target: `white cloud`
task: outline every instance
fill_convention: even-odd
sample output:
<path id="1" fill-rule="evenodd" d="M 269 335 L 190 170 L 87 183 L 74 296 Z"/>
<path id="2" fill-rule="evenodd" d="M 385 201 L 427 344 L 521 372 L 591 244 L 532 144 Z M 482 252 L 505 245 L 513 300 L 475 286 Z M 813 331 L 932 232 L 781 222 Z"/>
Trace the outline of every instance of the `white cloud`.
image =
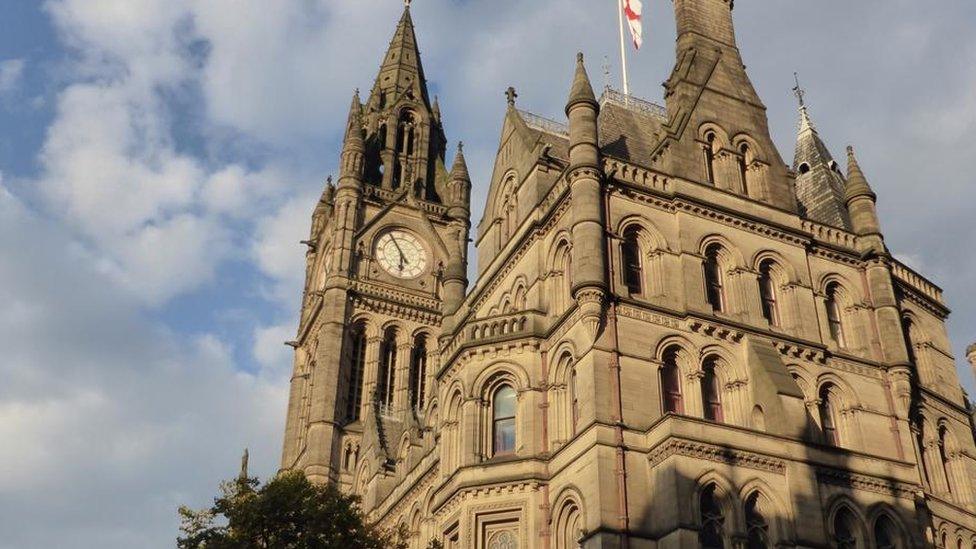
<path id="1" fill-rule="evenodd" d="M 9 59 L 0 61 L 0 94 L 11 92 L 20 84 L 24 73 L 25 63 L 24 59 Z"/>
<path id="2" fill-rule="evenodd" d="M 0 365 L 0 436 L 7 443 L 0 445 L 0 513 L 4 534 L 0 547 L 171 547 L 176 531 L 176 507 L 182 503 L 205 505 L 218 479 L 232 475 L 240 449 L 250 445 L 257 473 L 266 475 L 275 470 L 288 383 L 280 374 L 245 374 L 236 370 L 228 345 L 208 335 L 184 339 L 143 317 L 136 301 L 116 292 L 111 281 L 84 263 L 70 250 L 71 234 L 30 213 L 8 193 L 0 192 L 0 255 L 19 259 L 0 263 L 0 346 L 5 352 Z"/>

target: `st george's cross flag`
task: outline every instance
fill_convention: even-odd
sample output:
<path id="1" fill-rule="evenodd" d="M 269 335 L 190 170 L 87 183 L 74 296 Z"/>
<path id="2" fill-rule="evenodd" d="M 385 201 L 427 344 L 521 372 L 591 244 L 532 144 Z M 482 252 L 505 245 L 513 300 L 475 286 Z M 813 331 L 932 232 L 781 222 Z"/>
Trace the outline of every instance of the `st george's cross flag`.
<path id="1" fill-rule="evenodd" d="M 622 0 L 623 10 L 627 20 L 635 48 L 639 50 L 642 44 L 642 4 L 641 0 Z"/>

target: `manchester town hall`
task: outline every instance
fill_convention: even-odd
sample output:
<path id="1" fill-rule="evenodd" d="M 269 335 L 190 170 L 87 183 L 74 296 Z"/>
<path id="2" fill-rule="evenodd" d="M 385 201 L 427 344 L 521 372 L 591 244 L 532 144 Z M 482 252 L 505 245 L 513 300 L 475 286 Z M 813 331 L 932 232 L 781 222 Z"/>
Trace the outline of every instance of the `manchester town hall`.
<path id="1" fill-rule="evenodd" d="M 852 148 L 835 159 L 802 100 L 794 160 L 788 166 L 772 143 L 764 105 L 746 73 L 735 39 L 732 0 L 673 0 L 677 33 L 675 67 L 664 85 L 664 107 L 607 88 L 597 97 L 580 54 L 567 78 L 565 119 L 555 122 L 519 109 L 510 89 L 493 173 L 471 177 L 461 147 L 448 144 L 438 102 L 429 94 L 409 6 L 405 9 L 368 97 L 352 97 L 337 180 L 326 187 L 312 215 L 304 299 L 295 349 L 282 467 L 358 494 L 369 517 L 387 527 L 405 527 L 417 549 L 437 540 L 449 549 L 688 548 L 832 547 L 843 548 L 976 548 L 976 454 L 971 413 L 958 376 L 945 324 L 949 312 L 939 287 L 894 258 L 885 243 L 873 189 Z M 488 187 L 483 216 L 471 232 L 471 180 Z M 475 243 L 477 280 L 468 283 L 468 239 Z"/>

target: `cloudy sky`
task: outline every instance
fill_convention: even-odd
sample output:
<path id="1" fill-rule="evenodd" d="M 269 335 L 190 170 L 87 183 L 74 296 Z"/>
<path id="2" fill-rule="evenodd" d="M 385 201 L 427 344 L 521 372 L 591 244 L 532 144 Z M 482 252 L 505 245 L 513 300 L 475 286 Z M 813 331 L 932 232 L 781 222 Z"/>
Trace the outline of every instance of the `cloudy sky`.
<path id="1" fill-rule="evenodd" d="M 265 477 L 277 467 L 290 364 L 285 341 L 296 326 L 308 218 L 326 176 L 334 171 L 345 113 L 353 88 L 369 88 L 403 5 L 398 0 L 0 0 L 0 339 L 0 548 L 161 548 L 175 545 L 178 504 L 206 505 L 220 479 L 234 475 L 242 448 L 251 448 L 253 471 Z M 785 159 L 791 159 L 796 113 L 792 71 L 801 73 L 814 119 L 836 155 L 852 142 L 879 196 L 885 236 L 898 255 L 944 287 L 954 313 L 950 326 L 957 357 L 976 335 L 976 226 L 973 222 L 976 182 L 971 165 L 976 153 L 976 5 L 970 0 L 940 0 L 937 5 L 906 0 L 752 0 L 735 6 L 739 37 L 750 75 L 769 108 L 770 122 Z M 586 52 L 594 81 L 601 82 L 603 58 L 608 56 L 612 83 L 618 83 L 614 0 L 416 0 L 413 9 L 431 92 L 440 96 L 449 139 L 464 139 L 475 180 L 477 210 L 485 193 L 508 85 L 519 88 L 519 106 L 560 120 L 577 49 Z M 633 93 L 657 101 L 673 60 L 673 21 L 668 0 L 645 0 L 648 42 L 630 64 Z M 971 375 L 959 360 L 967 387 L 974 390 Z"/>

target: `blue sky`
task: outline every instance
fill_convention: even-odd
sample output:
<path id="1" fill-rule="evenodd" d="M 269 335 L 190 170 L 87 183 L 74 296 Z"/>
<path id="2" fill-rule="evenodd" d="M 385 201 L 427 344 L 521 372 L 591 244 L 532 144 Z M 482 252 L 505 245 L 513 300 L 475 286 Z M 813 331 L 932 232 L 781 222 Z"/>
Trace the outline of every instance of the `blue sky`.
<path id="1" fill-rule="evenodd" d="M 403 5 L 395 0 L 276 0 L 272 11 L 265 0 L 0 0 L 0 255 L 0 440 L 0 547 L 171 547 L 177 531 L 177 505 L 205 505 L 221 479 L 234 473 L 242 448 L 250 447 L 255 472 L 267 476 L 277 467 L 291 359 L 283 342 L 293 336 L 305 260 L 300 242 L 324 180 L 335 168 L 340 135 L 353 88 L 369 88 Z M 938 8 L 906 0 L 818 1 L 737 2 L 737 31 L 749 73 L 768 107 L 771 128 L 785 161 L 791 161 L 796 115 L 792 71 L 800 71 L 815 122 L 836 156 L 851 142 L 878 194 L 885 236 L 895 253 L 944 287 L 953 315 L 949 328 L 957 357 L 976 336 L 974 181 L 970 164 L 976 153 L 976 4 L 962 0 L 943 0 Z M 607 55 L 616 86 L 616 17 L 612 1 L 574 0 L 416 0 L 413 10 L 431 91 L 440 96 L 449 140 L 464 139 L 475 186 L 475 222 L 480 214 L 509 84 L 518 87 L 520 107 L 560 120 L 577 50 L 584 50 L 595 82 Z M 645 48 L 630 60 L 634 94 L 658 101 L 673 60 L 673 21 L 668 0 L 649 0 Z M 959 361 L 964 383 L 973 391 L 971 372 Z"/>

